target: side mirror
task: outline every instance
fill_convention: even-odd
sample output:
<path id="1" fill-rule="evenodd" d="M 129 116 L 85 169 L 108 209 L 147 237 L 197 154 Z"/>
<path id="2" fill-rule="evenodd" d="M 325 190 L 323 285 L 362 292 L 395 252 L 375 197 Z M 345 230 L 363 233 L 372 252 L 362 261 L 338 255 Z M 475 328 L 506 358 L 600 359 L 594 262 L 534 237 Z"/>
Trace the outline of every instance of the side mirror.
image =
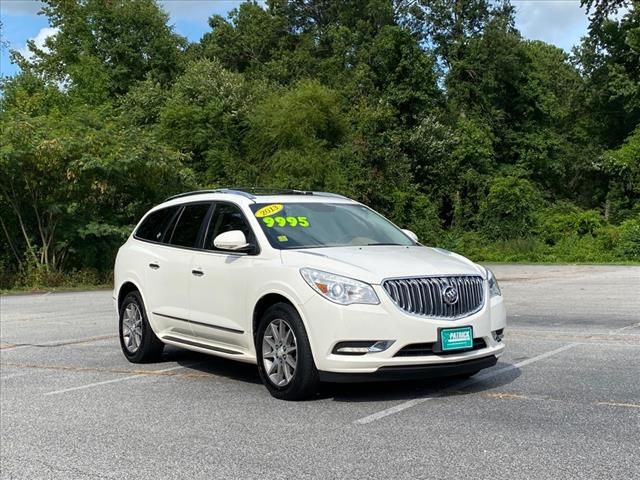
<path id="1" fill-rule="evenodd" d="M 239 230 L 232 230 L 219 234 L 214 240 L 214 246 L 217 248 L 222 250 L 239 251 L 248 249 L 251 245 L 247 241 L 243 232 Z"/>
<path id="2" fill-rule="evenodd" d="M 406 229 L 402 229 L 403 233 L 409 237 L 412 240 L 417 243 L 418 243 L 418 238 L 416 234 L 410 230 Z"/>

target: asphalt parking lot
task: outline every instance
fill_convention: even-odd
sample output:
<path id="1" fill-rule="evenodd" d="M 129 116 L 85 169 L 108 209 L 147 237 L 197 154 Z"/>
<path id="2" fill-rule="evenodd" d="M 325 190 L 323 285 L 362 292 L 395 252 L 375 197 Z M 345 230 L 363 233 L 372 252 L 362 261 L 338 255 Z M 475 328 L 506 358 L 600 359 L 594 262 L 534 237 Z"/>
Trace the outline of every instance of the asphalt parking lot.
<path id="1" fill-rule="evenodd" d="M 254 367 L 167 347 L 161 364 L 131 365 L 122 356 L 116 335 L 117 323 L 109 290 L 0 297 L 0 478 L 5 479 L 86 479 L 251 478 L 259 479 L 324 478 L 412 478 L 640 479 L 640 267 L 496 265 L 495 269 L 508 305 L 507 352 L 497 365 L 468 380 L 326 386 L 316 400 L 294 403 L 274 400 L 260 383 Z"/>

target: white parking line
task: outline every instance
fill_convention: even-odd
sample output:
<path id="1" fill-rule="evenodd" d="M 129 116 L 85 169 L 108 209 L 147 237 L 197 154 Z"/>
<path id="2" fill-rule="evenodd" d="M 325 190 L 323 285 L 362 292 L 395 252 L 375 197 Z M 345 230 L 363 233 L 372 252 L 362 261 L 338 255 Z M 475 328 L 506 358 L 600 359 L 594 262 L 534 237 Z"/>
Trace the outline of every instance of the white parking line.
<path id="1" fill-rule="evenodd" d="M 623 403 L 613 402 L 596 402 L 596 405 L 607 406 L 623 407 L 628 408 L 639 408 L 640 410 L 640 404 Z"/>
<path id="2" fill-rule="evenodd" d="M 589 337 L 608 336 L 640 336 L 640 334 L 631 333 L 631 334 L 617 333 L 625 330 L 639 326 L 640 326 L 640 323 L 636 324 L 630 325 L 624 327 L 606 332 L 597 332 L 581 333 L 581 331 L 553 330 L 551 329 L 531 328 L 509 327 L 509 335 L 514 334 L 518 334 L 522 336 L 524 334 L 550 334 L 554 335 L 577 336 Z"/>
<path id="3" fill-rule="evenodd" d="M 613 334 L 624 331 L 624 330 L 631 329 L 636 327 L 640 327 L 640 322 L 635 324 L 634 324 L 623 327 L 615 330 L 611 330 L 610 333 L 614 333 Z"/>
<path id="4" fill-rule="evenodd" d="M 129 376 L 117 378 L 115 379 L 92 383 L 75 387 L 68 388 L 55 391 L 44 393 L 45 396 L 55 395 L 73 391 L 80 390 L 102 385 L 124 381 L 147 376 L 149 375 L 145 374 L 137 374 Z M 153 370 L 148 373 L 152 375 L 154 374 L 167 372 L 196 365 L 197 363 L 193 364 L 187 365 L 182 365 L 160 370 Z"/>
<path id="5" fill-rule="evenodd" d="M 550 357 L 579 345 L 576 343 L 571 343 L 531 358 L 496 370 L 493 370 L 481 375 L 475 376 L 458 384 L 452 385 L 449 389 L 454 388 L 458 389 L 466 387 L 496 376 Z M 445 393 L 438 393 L 431 396 L 423 397 L 410 400 L 389 408 L 354 421 L 355 424 L 368 424 L 380 419 L 407 409 L 443 395 Z"/>
<path id="6" fill-rule="evenodd" d="M 24 372 L 20 373 L 16 373 L 4 375 L 0 376 L 0 380 L 6 380 L 10 379 L 24 376 L 29 374 L 31 372 Z"/>
<path id="7" fill-rule="evenodd" d="M 425 397 L 413 399 L 392 407 L 359 419 L 353 422 L 356 424 L 367 424 L 390 415 L 397 413 L 437 397 L 433 396 L 431 397 Z"/>

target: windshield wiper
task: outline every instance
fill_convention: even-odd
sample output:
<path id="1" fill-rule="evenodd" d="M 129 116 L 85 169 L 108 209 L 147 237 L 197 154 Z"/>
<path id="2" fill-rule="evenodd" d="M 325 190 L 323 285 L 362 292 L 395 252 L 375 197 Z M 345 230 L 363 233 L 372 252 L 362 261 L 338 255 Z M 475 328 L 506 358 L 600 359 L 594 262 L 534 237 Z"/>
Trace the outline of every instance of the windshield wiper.
<path id="1" fill-rule="evenodd" d="M 401 244 L 395 243 L 368 243 L 367 246 L 401 246 Z"/>

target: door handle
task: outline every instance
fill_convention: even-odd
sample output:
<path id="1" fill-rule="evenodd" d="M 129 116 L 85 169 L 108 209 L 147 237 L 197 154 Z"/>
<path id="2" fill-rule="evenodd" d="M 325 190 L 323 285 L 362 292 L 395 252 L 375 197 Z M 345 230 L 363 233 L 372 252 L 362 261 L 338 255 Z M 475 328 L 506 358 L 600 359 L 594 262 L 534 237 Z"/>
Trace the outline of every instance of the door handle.
<path id="1" fill-rule="evenodd" d="M 196 276 L 200 277 L 204 275 L 204 272 L 200 269 L 192 269 L 192 273 L 195 277 Z"/>
<path id="2" fill-rule="evenodd" d="M 149 267 L 154 270 L 156 270 L 160 268 L 160 265 L 158 263 L 152 262 L 154 263 L 149 263 Z"/>

